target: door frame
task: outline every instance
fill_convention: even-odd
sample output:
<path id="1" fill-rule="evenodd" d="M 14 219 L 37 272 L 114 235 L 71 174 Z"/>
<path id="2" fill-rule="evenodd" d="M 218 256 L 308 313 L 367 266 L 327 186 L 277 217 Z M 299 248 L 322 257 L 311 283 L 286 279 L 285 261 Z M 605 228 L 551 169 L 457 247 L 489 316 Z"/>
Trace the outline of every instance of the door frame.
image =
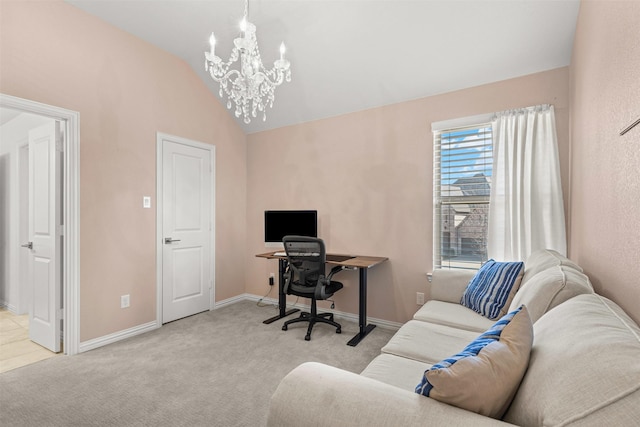
<path id="1" fill-rule="evenodd" d="M 80 161 L 79 153 L 80 135 L 80 116 L 78 112 L 0 93 L 0 106 L 47 117 L 60 121 L 65 124 L 61 127 L 64 134 L 62 151 L 62 189 L 63 193 L 62 202 L 63 240 L 61 253 L 63 304 L 62 316 L 63 322 L 63 330 L 64 354 L 73 355 L 79 353 L 80 333 L 80 249 L 79 245 L 80 207 L 79 201 L 80 196 L 79 185 Z"/>
<path id="2" fill-rule="evenodd" d="M 210 174 L 211 186 L 211 203 L 210 207 L 211 217 L 210 237 L 211 257 L 210 271 L 211 285 L 209 304 L 209 311 L 215 309 L 215 261 L 216 257 L 215 244 L 215 180 L 216 164 L 215 145 L 208 144 L 160 132 L 157 132 L 156 153 L 156 283 L 157 304 L 156 315 L 156 323 L 157 327 L 162 327 L 163 303 L 163 250 L 164 244 L 163 237 L 163 140 L 209 151 L 211 168 Z"/>
<path id="3" fill-rule="evenodd" d="M 28 139 L 22 143 L 19 143 L 16 150 L 18 163 L 17 185 L 18 191 L 18 243 L 28 242 L 28 213 L 29 209 L 28 202 L 29 160 L 28 158 L 29 154 Z M 31 295 L 23 284 L 29 282 L 29 254 L 25 251 L 19 251 L 18 258 L 18 262 L 20 269 L 14 277 L 17 277 L 20 284 L 18 287 L 18 298 L 17 313 L 29 313 L 29 308 L 31 304 Z"/>

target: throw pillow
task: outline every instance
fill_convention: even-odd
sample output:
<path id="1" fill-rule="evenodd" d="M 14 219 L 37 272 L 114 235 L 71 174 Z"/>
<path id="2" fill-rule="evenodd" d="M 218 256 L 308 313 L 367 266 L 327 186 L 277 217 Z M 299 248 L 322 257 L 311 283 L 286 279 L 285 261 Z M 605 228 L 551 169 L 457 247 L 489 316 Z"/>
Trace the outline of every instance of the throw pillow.
<path id="1" fill-rule="evenodd" d="M 469 283 L 461 299 L 460 303 L 465 306 L 492 320 L 498 318 L 506 313 L 511 302 L 521 283 L 524 270 L 524 263 L 520 262 L 497 262 L 491 259 L 483 265 Z"/>
<path id="2" fill-rule="evenodd" d="M 415 392 L 449 404 L 493 418 L 501 418 L 511 403 L 527 368 L 533 340 L 533 327 L 526 308 L 524 305 L 506 315 L 459 353 L 434 365 L 424 373 L 421 383 L 416 387 Z"/>

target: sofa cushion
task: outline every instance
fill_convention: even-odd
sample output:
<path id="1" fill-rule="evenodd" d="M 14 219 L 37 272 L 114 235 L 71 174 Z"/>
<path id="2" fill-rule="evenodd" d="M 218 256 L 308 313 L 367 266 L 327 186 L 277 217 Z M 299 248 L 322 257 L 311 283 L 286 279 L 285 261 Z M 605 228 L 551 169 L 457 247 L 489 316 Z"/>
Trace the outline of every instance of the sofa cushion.
<path id="1" fill-rule="evenodd" d="M 457 353 L 478 336 L 478 332 L 459 329 L 441 325 L 415 320 L 410 320 L 402 326 L 382 349 L 382 353 L 392 354 L 428 363 L 436 363 L 453 354 Z"/>
<path id="2" fill-rule="evenodd" d="M 520 262 L 497 262 L 491 259 L 484 263 L 469 283 L 462 297 L 460 303 L 469 308 L 490 319 L 496 319 L 505 315 L 515 292 L 518 290 L 523 275 L 524 263 Z"/>
<path id="3" fill-rule="evenodd" d="M 527 258 L 525 263 L 526 267 L 522 281 L 521 287 L 522 286 L 538 273 L 552 267 L 561 266 L 565 266 L 570 267 L 582 273 L 582 268 L 561 254 L 554 250 L 547 249 L 543 249 L 534 252 Z"/>
<path id="4" fill-rule="evenodd" d="M 593 293 L 593 288 L 587 276 L 568 266 L 555 266 L 547 269 L 537 274 L 526 283 L 524 283 L 516 294 L 511 304 L 512 310 L 523 304 L 527 306 L 531 319 L 535 323 L 541 316 L 552 308 L 575 296 L 588 293 Z"/>
<path id="5" fill-rule="evenodd" d="M 466 288 L 477 271 L 471 270 L 449 269 L 435 269 L 432 273 L 431 278 L 430 295 L 430 299 L 435 300 L 459 304 L 461 298 Z"/>
<path id="6" fill-rule="evenodd" d="M 593 293 L 574 297 L 545 314 L 534 325 L 534 342 L 529 366 L 511 406 L 503 420 L 519 425 L 587 425 L 591 426 L 610 425 L 637 425 L 640 418 L 640 329 L 621 308 L 606 298 Z"/>
<path id="7" fill-rule="evenodd" d="M 526 370 L 533 338 L 533 329 L 526 307 L 522 306 L 516 310 L 505 315 L 491 328 L 471 343 L 461 352 L 434 365 L 424 373 L 422 381 L 416 388 L 416 392 L 455 406 L 495 418 L 501 418 L 508 407 Z"/>
<path id="8" fill-rule="evenodd" d="M 416 380 L 425 370 L 430 368 L 431 364 L 401 357 L 389 354 L 382 354 L 374 358 L 362 372 L 361 375 L 370 378 L 413 392 L 416 384 Z"/>
<path id="9" fill-rule="evenodd" d="M 480 333 L 491 327 L 495 322 L 469 309 L 458 303 L 454 303 L 431 300 L 428 301 L 415 313 L 413 318 L 420 321 L 438 324 Z"/>

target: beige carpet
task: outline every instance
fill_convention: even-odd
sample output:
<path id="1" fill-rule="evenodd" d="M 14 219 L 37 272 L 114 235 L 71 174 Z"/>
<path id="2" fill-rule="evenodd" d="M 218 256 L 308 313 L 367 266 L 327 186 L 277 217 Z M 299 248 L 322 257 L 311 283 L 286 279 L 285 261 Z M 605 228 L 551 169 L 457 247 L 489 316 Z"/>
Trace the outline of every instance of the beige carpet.
<path id="1" fill-rule="evenodd" d="M 380 351 L 392 335 L 393 331 L 377 328 L 356 347 L 346 346 L 347 341 L 359 330 L 356 323 L 342 320 L 342 335 L 327 325 L 316 325 L 310 342 L 304 341 L 306 325 L 302 323 L 293 325 L 286 332 L 281 330 L 283 319 L 266 326 L 261 321 L 276 314 L 274 307 L 257 307 L 254 302 L 242 301 L 211 312 L 207 312 L 168 324 L 155 331 L 78 355 L 58 357 L 0 374 L 0 418 L 2 425 L 16 426 L 261 426 L 265 424 L 270 397 L 283 377 L 296 366 L 306 361 L 317 361 L 359 373 Z"/>

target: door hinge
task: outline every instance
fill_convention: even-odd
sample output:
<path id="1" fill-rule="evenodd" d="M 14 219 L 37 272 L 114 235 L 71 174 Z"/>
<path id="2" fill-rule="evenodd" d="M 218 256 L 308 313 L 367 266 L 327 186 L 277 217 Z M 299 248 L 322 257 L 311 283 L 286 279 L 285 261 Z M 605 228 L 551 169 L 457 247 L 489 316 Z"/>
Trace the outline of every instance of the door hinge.
<path id="1" fill-rule="evenodd" d="M 61 153 L 64 151 L 64 147 L 63 140 L 61 137 L 57 137 L 59 138 L 56 138 L 56 151 Z"/>
<path id="2" fill-rule="evenodd" d="M 62 308 L 57 310 L 57 315 L 59 319 L 64 319 L 64 308 L 63 310 Z"/>
<path id="3" fill-rule="evenodd" d="M 65 234 L 65 226 L 63 225 L 59 225 L 56 227 L 57 229 L 58 236 L 64 236 Z"/>

